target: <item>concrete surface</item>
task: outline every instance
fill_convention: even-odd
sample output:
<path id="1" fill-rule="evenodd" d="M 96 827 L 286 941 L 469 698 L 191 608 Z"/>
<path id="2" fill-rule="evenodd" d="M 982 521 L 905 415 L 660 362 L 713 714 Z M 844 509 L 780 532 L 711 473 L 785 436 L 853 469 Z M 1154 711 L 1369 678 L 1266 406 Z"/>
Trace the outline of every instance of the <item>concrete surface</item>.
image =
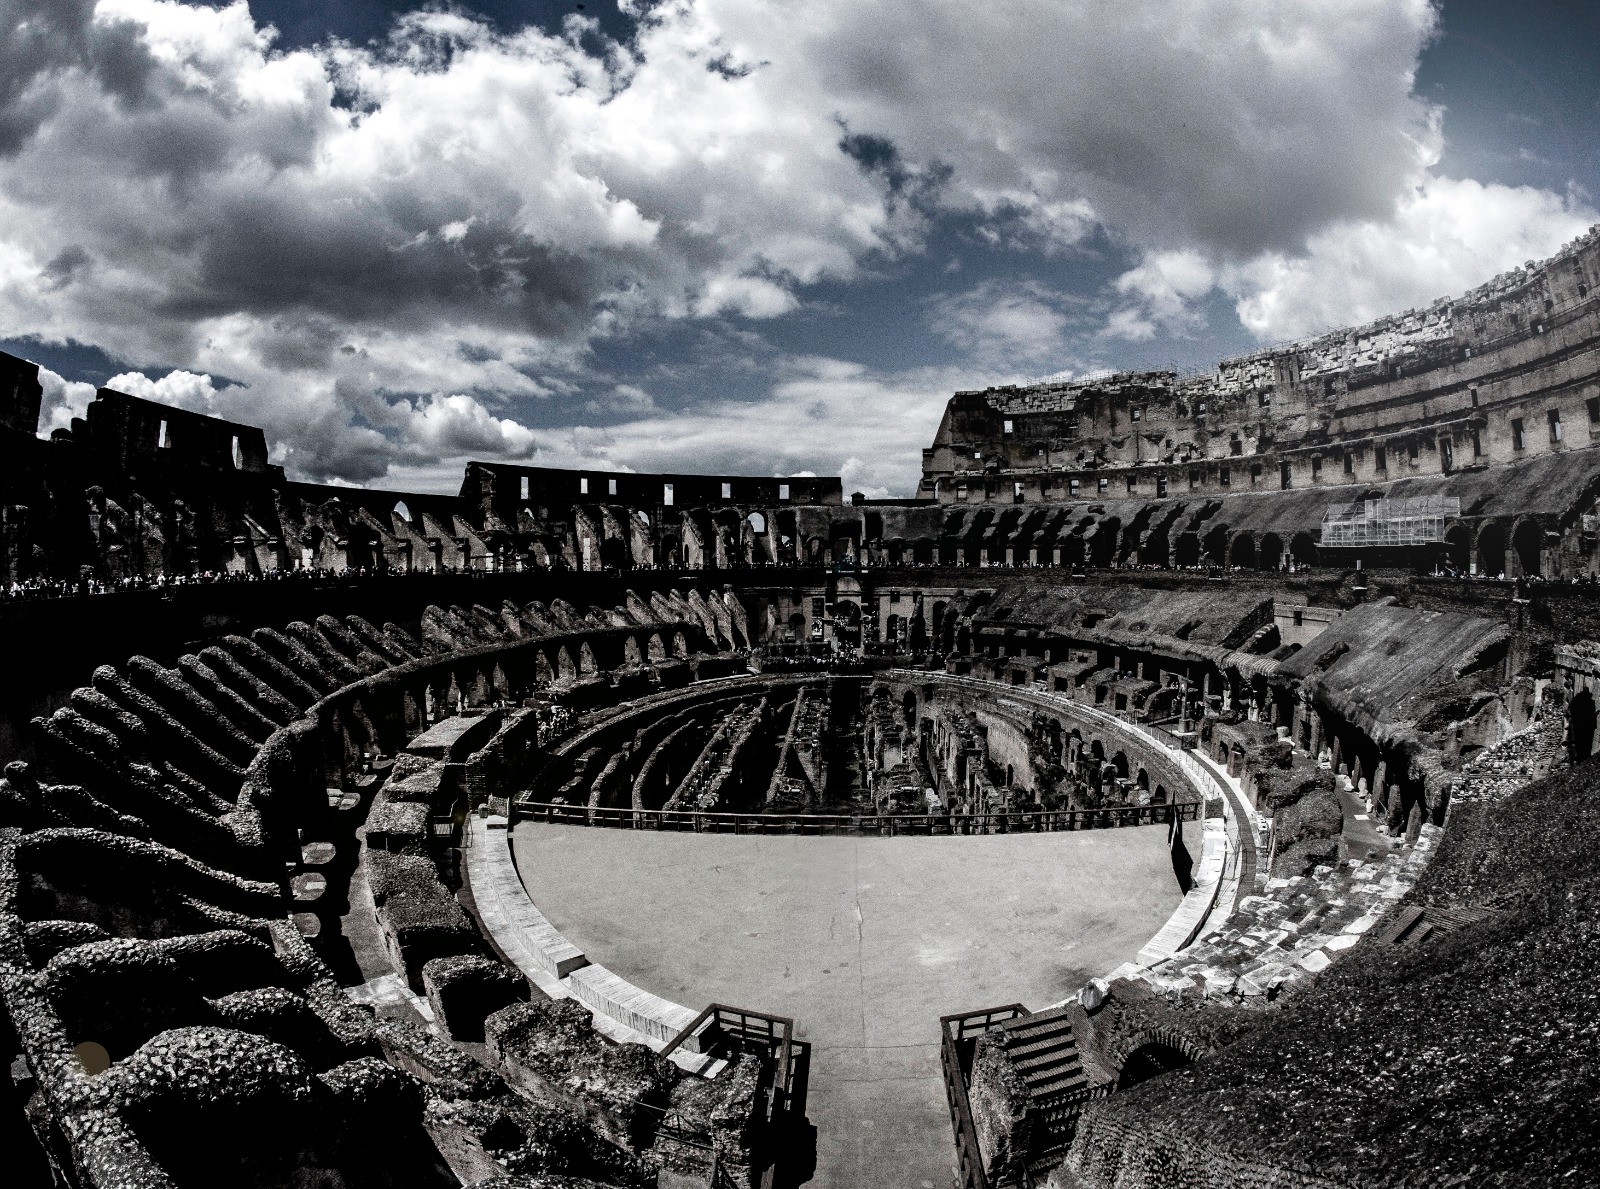
<path id="1" fill-rule="evenodd" d="M 696 1010 L 713 1000 L 797 1018 L 798 1034 L 813 1045 L 807 1116 L 819 1131 L 813 1186 L 948 1189 L 954 1150 L 938 1070 L 939 1015 L 1017 1001 L 1035 1010 L 1075 992 L 1084 982 L 1132 958 L 1182 899 L 1166 851 L 1164 826 L 1038 835 L 914 838 L 816 838 L 675 834 L 523 823 L 511 835 L 520 873 L 534 903 L 579 949 L 641 987 Z"/>

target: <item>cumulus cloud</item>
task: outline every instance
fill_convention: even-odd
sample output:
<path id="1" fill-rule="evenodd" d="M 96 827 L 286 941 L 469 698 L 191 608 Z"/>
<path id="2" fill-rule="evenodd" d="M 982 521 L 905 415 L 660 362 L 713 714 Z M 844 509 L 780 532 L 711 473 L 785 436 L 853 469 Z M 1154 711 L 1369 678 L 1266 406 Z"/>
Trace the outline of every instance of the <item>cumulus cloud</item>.
<path id="1" fill-rule="evenodd" d="M 920 477 L 920 453 L 938 422 L 951 390 L 988 382 L 981 371 L 959 368 L 931 368 L 886 372 L 827 357 L 788 357 L 774 361 L 771 385 L 754 399 L 709 401 L 676 413 L 656 413 L 602 428 L 579 424 L 541 433 L 541 465 L 601 467 L 624 470 L 789 475 L 841 474 L 848 490 L 874 495 L 913 493 Z"/>
<path id="2" fill-rule="evenodd" d="M 479 402 L 469 395 L 457 394 L 448 396 L 431 396 L 415 402 L 401 402 L 388 406 L 388 424 L 400 430 L 402 441 L 432 455 L 444 457 L 486 456 L 519 459 L 531 458 L 538 448 L 532 431 L 510 419 L 497 419 Z"/>
<path id="3" fill-rule="evenodd" d="M 1062 361 L 1068 331 L 1079 319 L 1074 306 L 1082 303 L 1036 281 L 1005 282 L 987 281 L 961 293 L 946 295 L 931 303 L 928 322 L 933 333 L 977 362 L 993 367 L 1004 368 Z"/>
<path id="4" fill-rule="evenodd" d="M 1238 314 L 1243 324 L 1264 341 L 1304 337 L 1338 325 L 1366 320 L 1463 292 L 1516 265 L 1548 256 L 1600 219 L 1600 214 L 1579 199 L 1529 187 L 1511 187 L 1465 179 L 1434 178 L 1405 195 L 1391 219 L 1339 223 L 1312 237 L 1304 254 L 1294 256 L 1272 253 L 1224 271 L 1221 286 L 1237 299 Z"/>
<path id="5" fill-rule="evenodd" d="M 1134 341 L 1153 338 L 1158 331 L 1173 334 L 1190 334 L 1203 328 L 1203 321 L 1193 304 L 1212 290 L 1216 282 L 1216 269 L 1201 252 L 1190 249 L 1151 253 L 1142 263 L 1118 277 L 1113 286 L 1117 294 L 1127 302 L 1113 311 L 1101 333 L 1105 336 Z"/>
<path id="6" fill-rule="evenodd" d="M 1104 337 L 1138 341 L 1162 334 L 1190 336 L 1206 328 L 1199 302 L 1215 291 L 1233 299 L 1238 319 L 1259 341 L 1270 343 L 1305 337 L 1461 293 L 1516 265 L 1548 257 L 1596 222 L 1600 215 L 1578 195 L 1428 175 L 1407 190 L 1384 218 L 1337 221 L 1311 236 L 1298 252 L 1268 251 L 1240 261 L 1220 260 L 1193 249 L 1151 253 L 1113 282 L 1119 301 L 1099 333 Z"/>
<path id="7" fill-rule="evenodd" d="M 649 392 L 635 385 L 620 382 L 609 392 L 590 399 L 584 406 L 586 412 L 599 415 L 635 415 L 656 409 L 656 404 Z"/>
<path id="8" fill-rule="evenodd" d="M 807 285 L 852 281 L 922 247 L 937 220 L 953 218 L 992 250 L 1083 251 L 1092 232 L 1143 260 L 1118 286 L 1105 334 L 1126 339 L 1191 330 L 1202 278 L 1216 278 L 1260 334 L 1323 316 L 1318 294 L 1343 253 L 1376 260 L 1383 245 L 1349 229 L 1386 228 L 1425 245 L 1427 211 L 1403 215 L 1416 187 L 1450 205 L 1427 172 L 1438 154 L 1440 114 L 1411 93 L 1417 56 L 1436 26 L 1429 0 L 1331 0 L 1263 6 L 1253 0 L 1124 0 L 1114 16 L 1057 0 L 922 0 L 912 9 L 839 0 L 629 0 L 639 31 L 626 45 L 603 40 L 591 21 L 503 34 L 459 12 L 412 12 L 380 44 L 281 51 L 242 1 L 220 8 L 169 0 L 0 0 L 0 336 L 84 341 L 134 365 L 164 359 L 182 370 L 148 383 L 159 398 L 266 425 L 277 456 L 298 476 L 352 480 L 428 473 L 466 452 L 521 459 L 554 447 L 526 423 L 565 425 L 562 450 L 656 452 L 645 439 L 674 443 L 678 458 L 739 457 L 761 470 L 809 451 L 765 433 L 738 447 L 725 434 L 775 419 L 815 438 L 820 426 L 804 410 L 843 411 L 877 443 L 891 435 L 851 402 L 912 400 L 923 440 L 937 418 L 937 397 L 908 391 L 911 373 L 847 375 L 796 363 L 768 394 L 672 415 L 596 369 L 590 346 L 666 321 L 742 319 L 757 327 L 801 309 Z M 988 283 L 929 306 L 929 329 L 985 370 L 1054 364 L 1085 324 L 1073 304 L 1045 285 Z M 1478 196 L 1539 238 L 1559 216 L 1485 188 Z M 1495 255 L 1441 251 L 1437 279 Z M 637 426 L 585 432 L 575 422 L 604 415 Z"/>
<path id="9" fill-rule="evenodd" d="M 83 417 L 88 406 L 95 396 L 95 386 L 87 383 L 68 381 L 48 368 L 41 368 L 38 377 L 43 390 L 41 404 L 40 431 L 45 437 L 57 429 L 69 429 L 72 419 Z"/>
<path id="10" fill-rule="evenodd" d="M 174 370 L 157 379 L 152 379 L 141 372 L 127 372 L 116 375 L 107 380 L 105 387 L 131 395 L 199 413 L 216 415 L 218 406 L 218 390 L 210 375 L 196 374 L 182 370 Z"/>

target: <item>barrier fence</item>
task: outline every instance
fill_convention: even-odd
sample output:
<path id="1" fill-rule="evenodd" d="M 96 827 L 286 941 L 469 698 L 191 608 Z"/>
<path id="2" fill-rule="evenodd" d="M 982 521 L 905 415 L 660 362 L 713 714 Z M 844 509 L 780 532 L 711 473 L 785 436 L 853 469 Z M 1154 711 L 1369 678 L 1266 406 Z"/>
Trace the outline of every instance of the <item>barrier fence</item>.
<path id="1" fill-rule="evenodd" d="M 1164 824 L 1199 820 L 1202 812 L 1199 800 L 1133 806 L 963 814 L 777 814 L 596 807 L 565 803 L 516 800 L 511 803 L 511 820 L 616 828 L 709 833 L 821 835 L 931 835 L 1036 833 Z"/>
<path id="2" fill-rule="evenodd" d="M 957 1153 L 957 1189 L 990 1189 L 968 1098 L 968 1087 L 977 1038 L 998 1024 L 1031 1013 L 1019 1003 L 941 1017 L 941 1066 Z"/>
<path id="3" fill-rule="evenodd" d="M 774 1189 L 780 1175 L 779 1162 L 790 1137 L 789 1130 L 804 1113 L 809 1071 L 810 1043 L 796 1039 L 793 1019 L 712 1002 L 659 1053 L 665 1058 L 692 1036 L 700 1035 L 705 1050 L 723 1052 L 730 1056 L 741 1050 L 759 1053 L 770 1070 L 770 1077 L 764 1080 L 764 1107 L 762 1112 L 766 1130 L 757 1159 L 760 1168 L 759 1189 Z M 738 1182 L 723 1165 L 720 1154 L 713 1159 L 709 1189 L 732 1189 Z"/>

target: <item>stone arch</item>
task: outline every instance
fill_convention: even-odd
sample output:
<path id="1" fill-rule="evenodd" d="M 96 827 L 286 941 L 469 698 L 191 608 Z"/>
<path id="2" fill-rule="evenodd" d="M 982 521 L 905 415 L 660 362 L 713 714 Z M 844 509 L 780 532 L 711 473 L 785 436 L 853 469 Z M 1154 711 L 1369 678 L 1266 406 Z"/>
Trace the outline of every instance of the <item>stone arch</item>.
<path id="1" fill-rule="evenodd" d="M 506 673 L 501 664 L 497 662 L 493 665 L 491 673 L 491 683 L 494 694 L 497 700 L 510 700 L 512 696 L 512 689 Z"/>
<path id="2" fill-rule="evenodd" d="M 1117 1090 L 1122 1090 L 1193 1063 L 1194 1058 L 1183 1050 L 1189 1046 L 1178 1047 L 1164 1039 L 1146 1039 L 1130 1050 L 1118 1065 Z"/>
<path id="3" fill-rule="evenodd" d="M 1254 568 L 1256 553 L 1253 537 L 1247 532 L 1240 532 L 1233 537 L 1229 553 L 1229 564 L 1244 568 Z"/>
<path id="4" fill-rule="evenodd" d="M 1263 570 L 1274 571 L 1280 568 L 1283 550 L 1281 538 L 1275 532 L 1267 532 L 1262 537 L 1259 544 L 1257 562 L 1258 568 Z"/>
<path id="5" fill-rule="evenodd" d="M 1135 782 L 1138 788 L 1145 791 L 1150 790 L 1150 781 L 1148 773 L 1144 767 L 1140 766 L 1137 770 L 1135 777 Z"/>
<path id="6" fill-rule="evenodd" d="M 1594 696 L 1585 688 L 1573 698 L 1568 711 L 1568 755 L 1571 762 L 1576 763 L 1586 759 L 1595 753 L 1597 711 Z"/>
<path id="7" fill-rule="evenodd" d="M 690 654 L 688 643 L 682 631 L 675 631 L 672 638 L 672 647 L 673 655 L 680 658 L 687 658 Z"/>
<path id="8" fill-rule="evenodd" d="M 1120 779 L 1127 779 L 1130 771 L 1129 759 L 1124 751 L 1119 750 L 1112 756 L 1111 763 Z"/>
<path id="9" fill-rule="evenodd" d="M 1169 560 L 1170 550 L 1168 528 L 1164 525 L 1160 525 L 1147 533 L 1138 548 L 1138 560 L 1142 564 L 1166 565 Z"/>
<path id="10" fill-rule="evenodd" d="M 1471 553 L 1470 531 L 1464 524 L 1457 524 L 1450 527 L 1444 534 L 1445 558 L 1451 567 L 1463 573 L 1469 572 Z"/>
<path id="11" fill-rule="evenodd" d="M 1302 530 L 1292 537 L 1289 550 L 1290 555 L 1297 567 L 1315 567 L 1318 563 L 1318 551 L 1316 543 L 1311 533 Z"/>
<path id="12" fill-rule="evenodd" d="M 1530 518 L 1519 521 L 1515 526 L 1512 537 L 1512 547 L 1519 574 L 1523 576 L 1536 576 L 1542 574 L 1541 559 L 1543 533 L 1537 522 Z"/>
<path id="13" fill-rule="evenodd" d="M 1121 526 L 1120 518 L 1112 516 L 1103 519 L 1096 525 L 1094 535 L 1088 539 L 1088 550 L 1090 563 L 1097 566 L 1108 566 L 1113 559 Z"/>
<path id="14" fill-rule="evenodd" d="M 1174 549 L 1173 561 L 1175 565 L 1186 568 L 1195 566 L 1199 564 L 1201 555 L 1201 548 L 1198 535 L 1192 531 L 1181 533 Z"/>
<path id="15" fill-rule="evenodd" d="M 556 679 L 556 674 L 549 655 L 545 649 L 538 649 L 535 654 L 535 676 L 538 683 L 547 685 L 553 683 Z"/>
<path id="16" fill-rule="evenodd" d="M 562 680 L 574 680 L 577 676 L 577 666 L 567 645 L 562 645 L 557 648 L 556 657 L 556 664 L 558 676 Z"/>
<path id="17" fill-rule="evenodd" d="M 629 634 L 623 641 L 623 666 L 632 667 L 637 666 L 643 663 L 642 657 L 637 638 Z"/>
<path id="18" fill-rule="evenodd" d="M 652 632 L 646 643 L 645 652 L 649 661 L 654 662 L 665 660 L 667 656 L 666 647 L 659 632 Z"/>
<path id="19" fill-rule="evenodd" d="M 1504 527 L 1497 521 L 1486 521 L 1480 529 L 1477 538 L 1477 552 L 1479 573 L 1494 577 L 1504 572 L 1506 567 L 1506 537 Z"/>
<path id="20" fill-rule="evenodd" d="M 346 713 L 339 716 L 339 722 L 344 739 L 347 756 L 359 766 L 360 760 L 369 747 L 376 747 L 375 734 L 361 698 L 354 698 L 351 702 Z"/>
<path id="21" fill-rule="evenodd" d="M 591 643 L 587 640 L 583 640 L 580 645 L 578 661 L 579 673 L 584 677 L 597 675 L 599 667 Z"/>
<path id="22" fill-rule="evenodd" d="M 1227 565 L 1228 543 L 1228 529 L 1226 525 L 1219 525 L 1208 532 L 1203 541 L 1204 556 L 1209 563 L 1220 566 Z"/>

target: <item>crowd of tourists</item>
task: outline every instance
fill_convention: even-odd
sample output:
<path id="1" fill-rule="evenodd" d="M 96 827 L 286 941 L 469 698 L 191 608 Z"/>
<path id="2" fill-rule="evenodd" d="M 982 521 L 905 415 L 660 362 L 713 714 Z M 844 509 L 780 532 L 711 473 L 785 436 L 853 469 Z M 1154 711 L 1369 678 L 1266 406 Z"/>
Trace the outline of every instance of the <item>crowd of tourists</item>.
<path id="1" fill-rule="evenodd" d="M 390 569 L 305 567 L 294 569 L 259 572 L 229 571 L 204 571 L 199 573 L 150 576 L 136 575 L 117 578 L 103 578 L 88 574 L 75 578 L 29 578 L 0 583 L 0 602 L 10 602 L 83 597 L 139 591 L 166 591 L 184 587 L 230 585 L 288 581 L 344 582 L 379 577 L 403 578 L 444 573 L 481 576 L 488 572 L 481 570 L 402 571 Z"/>

